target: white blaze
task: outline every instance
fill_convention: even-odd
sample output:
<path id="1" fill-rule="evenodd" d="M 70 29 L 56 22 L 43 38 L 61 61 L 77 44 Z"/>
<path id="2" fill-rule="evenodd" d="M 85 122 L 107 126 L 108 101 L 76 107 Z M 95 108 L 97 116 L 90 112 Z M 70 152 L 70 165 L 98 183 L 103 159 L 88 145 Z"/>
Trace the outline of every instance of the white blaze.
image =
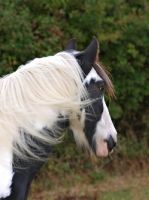
<path id="1" fill-rule="evenodd" d="M 103 98 L 102 103 L 103 101 L 103 112 L 101 116 L 101 118 L 99 122 L 97 122 L 95 134 L 93 140 L 95 140 L 97 145 L 96 146 L 96 152 L 97 156 L 106 156 L 108 155 L 108 151 L 107 142 L 104 142 L 105 139 L 109 139 L 107 138 L 111 135 L 116 143 L 117 139 L 117 136 L 116 138 L 117 133 L 110 116 L 107 106 L 105 102 L 104 97 L 101 98 Z M 94 79 L 96 83 L 96 81 L 100 81 L 102 80 L 101 78 L 96 72 L 94 68 L 92 68 L 90 72 L 87 76 L 84 81 L 84 84 L 89 84 L 92 78 L 93 79 Z"/>
<path id="2" fill-rule="evenodd" d="M 107 138 L 111 135 L 116 143 L 117 139 L 116 137 L 117 133 L 112 121 L 106 104 L 104 98 L 103 99 L 103 111 L 100 121 L 97 123 L 96 130 L 95 134 L 94 139 L 96 142 L 97 146 L 96 148 L 96 152 L 97 156 L 107 156 L 108 154 L 108 152 L 107 143 L 103 141 L 106 139 L 109 139 Z"/>

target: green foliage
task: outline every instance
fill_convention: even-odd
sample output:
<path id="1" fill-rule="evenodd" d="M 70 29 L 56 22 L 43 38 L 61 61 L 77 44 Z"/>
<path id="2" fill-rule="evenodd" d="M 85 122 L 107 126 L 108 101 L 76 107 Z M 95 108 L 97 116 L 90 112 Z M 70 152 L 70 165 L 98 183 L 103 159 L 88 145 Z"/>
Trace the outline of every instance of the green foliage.
<path id="1" fill-rule="evenodd" d="M 119 157 L 123 158 L 123 160 L 127 160 L 131 159 L 130 160 L 134 158 L 138 159 L 145 156 L 149 156 L 149 137 L 148 132 L 145 133 L 141 135 L 141 139 L 138 143 L 138 138 L 134 134 L 126 138 L 124 136 L 120 138 L 119 139 L 119 144 L 120 142 L 119 149 L 118 153 Z"/>
<path id="2" fill-rule="evenodd" d="M 96 171 L 91 172 L 89 176 L 90 176 L 91 179 L 91 183 L 99 182 L 103 181 L 106 177 L 106 173 L 104 171 L 100 170 L 96 170 Z"/>
<path id="3" fill-rule="evenodd" d="M 148 120 L 147 116 L 149 112 L 149 61 L 148 57 L 149 47 L 149 16 L 148 12 L 149 4 L 148 0 L 118 0 L 77 0 L 73 1 L 67 0 L 21 0 L 0 0 L 0 74 L 4 75 L 16 70 L 18 66 L 36 57 L 40 57 L 54 54 L 62 50 L 69 39 L 73 37 L 77 37 L 77 45 L 79 50 L 84 49 L 90 42 L 94 34 L 98 38 L 100 46 L 100 53 L 99 57 L 101 62 L 110 70 L 112 75 L 117 97 L 117 101 L 109 102 L 109 108 L 118 132 L 128 136 L 135 133 L 138 141 L 148 125 Z M 69 170 L 69 164 L 66 163 L 65 170 Z M 71 148 L 67 151 L 71 152 Z"/>

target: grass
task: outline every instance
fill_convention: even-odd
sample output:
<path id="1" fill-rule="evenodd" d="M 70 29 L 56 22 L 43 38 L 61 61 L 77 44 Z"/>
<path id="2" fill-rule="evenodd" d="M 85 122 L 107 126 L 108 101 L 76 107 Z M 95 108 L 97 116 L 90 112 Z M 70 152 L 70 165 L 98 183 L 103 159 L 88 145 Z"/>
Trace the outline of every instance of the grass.
<path id="1" fill-rule="evenodd" d="M 127 177 L 124 183 L 124 189 L 121 188 L 121 187 L 115 191 L 112 190 L 101 193 L 99 198 L 97 199 L 100 200 L 148 200 L 149 198 L 149 193 L 148 184 L 149 186 L 148 178 L 142 183 L 142 178 L 146 178 L 143 176 L 146 176 L 144 173 L 141 178 L 141 179 L 138 179 L 131 177 L 131 183 L 133 183 L 135 184 L 127 187 L 128 183 Z M 120 180 L 121 182 L 121 177 Z M 130 177 L 129 180 L 130 182 Z"/>
<path id="2" fill-rule="evenodd" d="M 101 194 L 99 198 L 98 199 L 98 200 L 102 200 L 100 199 L 105 200 L 132 200 L 133 198 L 131 194 L 130 193 L 130 189 L 126 189 L 122 190 L 114 191 L 108 192 L 108 191 Z"/>
<path id="3" fill-rule="evenodd" d="M 59 180 L 55 177 L 52 178 L 52 182 L 48 178 L 40 177 L 40 181 L 37 179 L 33 182 L 30 193 L 30 197 L 29 200 L 149 200 L 149 179 L 148 170 L 139 171 L 135 171 L 133 174 L 127 171 L 123 174 L 115 174 L 110 175 L 109 173 L 104 172 L 104 179 L 103 177 L 100 179 L 92 182 L 90 178 L 86 178 L 86 174 L 83 176 L 72 174 L 69 175 L 69 173 L 63 177 Z"/>

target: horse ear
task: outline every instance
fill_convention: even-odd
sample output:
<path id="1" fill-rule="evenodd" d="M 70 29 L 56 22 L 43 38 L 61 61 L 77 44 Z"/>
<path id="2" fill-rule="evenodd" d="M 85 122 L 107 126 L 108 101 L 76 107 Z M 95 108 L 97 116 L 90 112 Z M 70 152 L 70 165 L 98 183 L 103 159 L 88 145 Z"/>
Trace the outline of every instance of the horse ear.
<path id="1" fill-rule="evenodd" d="M 98 42 L 95 36 L 94 36 L 91 43 L 83 52 L 83 57 L 87 60 L 92 64 L 93 64 L 96 58 L 98 51 L 98 45 L 99 47 Z"/>
<path id="2" fill-rule="evenodd" d="M 83 51 L 79 53 L 76 57 L 80 62 L 81 67 L 85 75 L 87 75 L 90 71 L 91 70 L 95 60 L 96 60 L 96 57 L 98 53 L 98 42 L 95 36 L 94 36 L 90 45 Z"/>
<path id="3" fill-rule="evenodd" d="M 65 49 L 66 50 L 76 50 L 76 38 L 74 38 L 70 40 L 69 41 L 66 46 Z"/>

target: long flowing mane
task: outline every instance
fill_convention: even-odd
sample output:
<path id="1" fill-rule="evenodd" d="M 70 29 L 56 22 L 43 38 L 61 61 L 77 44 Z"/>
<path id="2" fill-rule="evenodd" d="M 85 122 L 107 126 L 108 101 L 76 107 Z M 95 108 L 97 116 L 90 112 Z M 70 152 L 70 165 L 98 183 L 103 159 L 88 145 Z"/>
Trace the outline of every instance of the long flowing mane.
<path id="1" fill-rule="evenodd" d="M 25 65 L 20 66 L 17 71 L 0 79 L 0 128 L 1 132 L 0 137 L 0 147 L 4 147 L 14 152 L 14 153 L 22 158 L 26 157 L 26 152 L 31 155 L 36 156 L 29 150 L 29 146 L 34 146 L 33 141 L 26 137 L 24 133 L 41 141 L 54 145 L 61 141 L 60 135 L 53 137 L 45 132 L 43 126 L 51 128 L 51 126 L 57 119 L 59 113 L 63 113 L 68 114 L 72 109 L 78 112 L 80 108 L 90 104 L 91 103 L 87 98 L 86 88 L 82 85 L 83 77 L 82 72 L 75 58 L 69 53 L 62 52 L 55 55 L 41 58 L 37 58 Z M 112 83 L 107 74 L 105 69 L 99 65 L 96 60 L 93 66 L 98 74 L 105 82 L 107 90 L 110 96 L 114 96 L 114 91 Z M 58 127 L 53 126 L 53 128 L 58 129 Z"/>
<path id="2" fill-rule="evenodd" d="M 72 110 L 79 110 L 79 108 L 86 105 L 90 102 L 87 99 L 87 93 L 82 83 L 83 77 L 82 72 L 77 62 L 74 57 L 70 54 L 63 52 L 52 56 L 41 58 L 37 58 L 30 62 L 25 65 L 19 67 L 17 71 L 0 79 L 0 131 L 1 129 L 0 138 L 0 147 L 5 145 L 5 146 L 16 154 L 22 157 L 25 157 L 25 153 L 20 155 L 20 150 L 25 150 L 27 153 L 32 154 L 28 147 L 30 140 L 25 139 L 24 132 L 35 138 L 40 140 L 44 142 L 48 142 L 53 145 L 59 141 L 60 137 L 52 137 L 44 132 L 40 124 L 50 127 L 57 119 L 59 113 L 63 112 L 68 113 Z M 81 101 L 82 98 L 85 101 Z"/>

